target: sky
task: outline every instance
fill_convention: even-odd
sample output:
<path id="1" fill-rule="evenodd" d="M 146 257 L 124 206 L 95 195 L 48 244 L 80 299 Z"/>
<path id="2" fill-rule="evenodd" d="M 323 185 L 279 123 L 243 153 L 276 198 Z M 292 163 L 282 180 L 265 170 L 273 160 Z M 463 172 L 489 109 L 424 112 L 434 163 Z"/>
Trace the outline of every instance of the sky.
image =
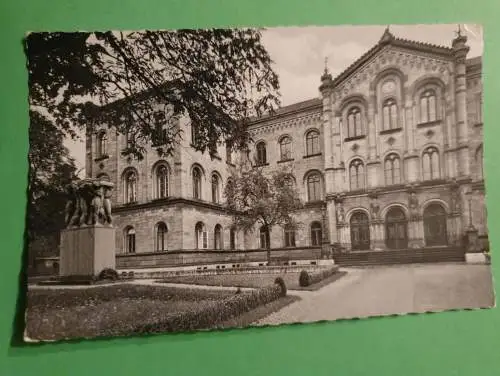
<path id="1" fill-rule="evenodd" d="M 325 68 L 325 59 L 329 72 L 335 77 L 377 43 L 388 25 L 377 26 L 289 27 L 269 28 L 263 32 L 262 41 L 274 62 L 273 68 L 279 77 L 280 83 L 281 101 L 283 106 L 318 97 L 319 93 L 320 78 Z M 390 30 L 396 37 L 445 46 L 450 46 L 458 28 L 456 24 L 444 25 L 389 25 Z M 483 50 L 482 30 L 479 25 L 467 24 L 462 29 L 462 33 L 467 35 L 470 48 L 468 57 L 482 56 Z M 83 170 L 85 163 L 85 149 L 84 140 L 73 141 L 68 140 L 66 144 L 75 160 L 78 168 Z"/>

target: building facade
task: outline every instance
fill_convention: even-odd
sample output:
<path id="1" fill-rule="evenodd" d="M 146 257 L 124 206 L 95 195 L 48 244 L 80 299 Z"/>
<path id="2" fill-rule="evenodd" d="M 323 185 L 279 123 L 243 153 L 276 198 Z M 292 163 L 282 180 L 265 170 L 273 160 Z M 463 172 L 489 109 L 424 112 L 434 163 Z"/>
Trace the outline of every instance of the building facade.
<path id="1" fill-rule="evenodd" d="M 481 57 L 467 59 L 468 49 L 466 36 L 459 35 L 446 47 L 399 39 L 386 30 L 378 43 L 334 79 L 327 71 L 321 76 L 320 97 L 281 108 L 272 115 L 257 119 L 248 126 L 252 137 L 252 158 L 267 171 L 281 166 L 289 166 L 293 171 L 296 187 L 306 207 L 295 214 L 303 225 L 293 233 L 274 228 L 269 235 L 259 229 L 243 234 L 231 228 L 231 216 L 224 207 L 223 188 L 239 154 L 227 152 L 222 146 L 218 158 L 212 159 L 191 147 L 189 119 L 178 119 L 175 124 L 188 132 L 171 157 L 162 160 L 151 145 L 140 162 L 122 156 L 120 152 L 127 143 L 127 136 L 101 129 L 87 134 L 87 176 L 108 178 L 115 183 L 114 202 L 118 267 L 124 268 L 254 260 L 265 260 L 264 246 L 269 242 L 277 255 L 303 259 L 317 258 L 327 250 L 334 252 L 372 251 L 437 247 L 461 247 L 467 232 L 474 230 L 487 245 L 487 236 L 483 164 L 483 145 Z"/>

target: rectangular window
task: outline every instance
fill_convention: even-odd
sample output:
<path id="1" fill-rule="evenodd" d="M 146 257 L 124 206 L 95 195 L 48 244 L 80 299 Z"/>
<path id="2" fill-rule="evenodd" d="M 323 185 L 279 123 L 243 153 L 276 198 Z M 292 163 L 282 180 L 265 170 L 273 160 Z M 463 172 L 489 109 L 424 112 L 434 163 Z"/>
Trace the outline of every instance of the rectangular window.
<path id="1" fill-rule="evenodd" d="M 295 239 L 295 232 L 292 230 L 286 230 L 285 233 L 285 247 L 294 247 L 296 246 Z"/>

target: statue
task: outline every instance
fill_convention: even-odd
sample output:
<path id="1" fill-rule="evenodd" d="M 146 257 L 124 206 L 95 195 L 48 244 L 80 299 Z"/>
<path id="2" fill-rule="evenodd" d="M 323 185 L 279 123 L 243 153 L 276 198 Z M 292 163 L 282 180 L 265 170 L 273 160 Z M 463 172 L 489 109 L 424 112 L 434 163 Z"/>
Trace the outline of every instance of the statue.
<path id="1" fill-rule="evenodd" d="M 418 209 L 419 205 L 418 198 L 416 194 L 417 193 L 413 191 L 410 193 L 409 202 L 410 214 L 412 218 L 413 219 L 418 217 Z"/>
<path id="2" fill-rule="evenodd" d="M 340 205 L 337 208 L 337 223 L 342 224 L 340 223 L 344 223 L 345 216 L 344 209 L 342 204 L 338 204 Z"/>
<path id="3" fill-rule="evenodd" d="M 70 184 L 67 189 L 68 197 L 68 201 L 65 208 L 66 212 L 65 218 L 67 227 L 75 227 L 86 225 L 111 224 L 112 219 L 111 214 L 111 200 L 113 184 L 109 182 L 90 179 L 86 179 Z"/>
<path id="4" fill-rule="evenodd" d="M 370 205 L 372 217 L 373 219 L 377 219 L 379 214 L 380 207 L 381 206 L 377 203 L 372 202 Z"/>

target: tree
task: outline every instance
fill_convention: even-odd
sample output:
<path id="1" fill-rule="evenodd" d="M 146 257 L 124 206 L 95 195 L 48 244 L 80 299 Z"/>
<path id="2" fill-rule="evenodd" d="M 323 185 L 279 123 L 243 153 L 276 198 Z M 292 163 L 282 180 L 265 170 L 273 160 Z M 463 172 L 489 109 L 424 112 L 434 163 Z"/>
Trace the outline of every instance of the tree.
<path id="1" fill-rule="evenodd" d="M 76 168 L 73 160 L 69 155 L 69 151 L 63 146 L 64 134 L 51 121 L 37 112 L 31 111 L 30 116 L 29 141 L 30 141 L 29 160 L 28 202 L 27 213 L 27 233 L 29 249 L 30 263 L 41 253 L 57 249 L 59 232 L 64 226 L 64 210 L 67 197 L 65 191 L 68 184 L 76 178 Z"/>
<path id="2" fill-rule="evenodd" d="M 232 174 L 225 187 L 225 194 L 228 208 L 233 212 L 233 224 L 237 229 L 252 232 L 258 224 L 270 233 L 274 226 L 288 227 L 294 230 L 301 224 L 293 218 L 293 213 L 303 207 L 295 187 L 293 174 L 284 169 L 265 174 L 262 168 L 242 166 L 240 170 Z M 270 242 L 266 240 L 267 260 L 269 266 L 271 262 L 271 253 Z"/>
<path id="3" fill-rule="evenodd" d="M 250 117 L 271 111 L 278 105 L 279 88 L 278 77 L 271 67 L 272 61 L 261 41 L 261 31 L 254 29 L 214 29 L 203 30 L 120 32 L 31 33 L 26 37 L 25 47 L 28 61 L 30 100 L 33 109 L 45 108 L 55 120 L 58 129 L 74 137 L 81 130 L 88 126 L 106 125 L 119 131 L 133 134 L 133 142 L 122 152 L 141 158 L 146 144 L 150 142 L 160 127 L 166 123 L 167 127 L 162 132 L 163 145 L 157 149 L 161 154 L 170 155 L 181 134 L 181 130 L 173 124 L 180 115 L 188 115 L 191 123 L 198 131 L 195 148 L 215 155 L 218 146 L 224 143 L 233 148 L 244 148 L 250 140 L 245 123 Z"/>

